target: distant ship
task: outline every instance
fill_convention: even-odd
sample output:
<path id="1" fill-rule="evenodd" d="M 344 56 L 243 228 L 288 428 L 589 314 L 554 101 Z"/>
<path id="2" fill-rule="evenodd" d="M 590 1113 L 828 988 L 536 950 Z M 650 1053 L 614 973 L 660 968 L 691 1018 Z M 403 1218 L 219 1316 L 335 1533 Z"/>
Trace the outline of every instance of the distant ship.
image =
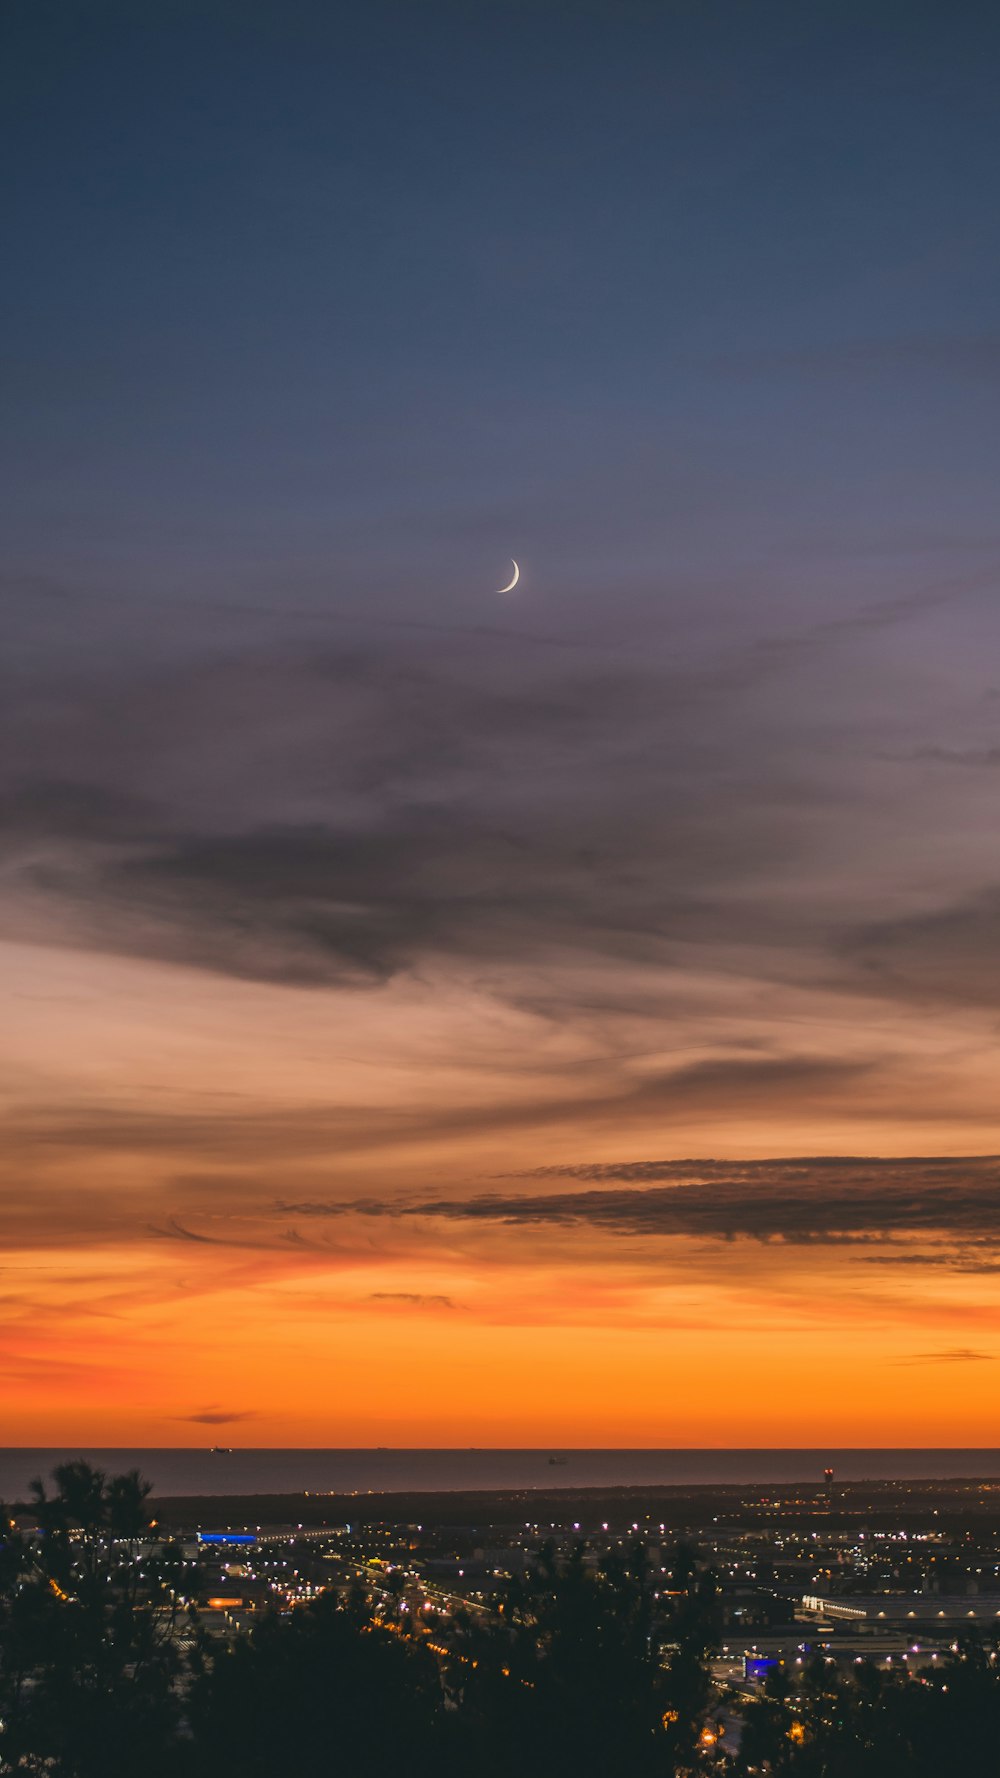
<path id="1" fill-rule="evenodd" d="M 548 1459 L 549 1464 L 562 1466 L 568 1464 L 568 1458 L 563 1455 L 550 1455 Z"/>
<path id="2" fill-rule="evenodd" d="M 228 1447 L 221 1447 L 217 1446 L 211 1448 L 210 1454 L 232 1454 L 234 1448 Z"/>

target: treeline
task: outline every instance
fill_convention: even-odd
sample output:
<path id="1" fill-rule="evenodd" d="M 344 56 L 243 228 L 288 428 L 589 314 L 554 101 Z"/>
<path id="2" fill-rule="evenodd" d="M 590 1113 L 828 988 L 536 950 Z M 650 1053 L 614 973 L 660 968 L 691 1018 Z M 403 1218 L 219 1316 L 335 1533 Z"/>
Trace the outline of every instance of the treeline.
<path id="1" fill-rule="evenodd" d="M 580 1548 L 566 1559 L 544 1546 L 527 1575 L 504 1584 L 486 1613 L 461 1609 L 426 1633 L 410 1634 L 400 1586 L 388 1586 L 376 1604 L 361 1591 L 324 1595 L 283 1615 L 264 1613 L 252 1634 L 229 1641 L 207 1634 L 187 1602 L 192 1583 L 176 1544 L 149 1542 L 148 1485 L 136 1474 L 107 1478 L 80 1462 L 58 1468 L 52 1493 L 36 1483 L 34 1508 L 43 1536 L 23 1536 L 9 1523 L 0 1540 L 0 1773 L 65 1778 L 370 1778 L 400 1771 L 417 1778 L 505 1778 L 678 1777 L 713 1769 L 824 1778 L 941 1778 L 943 1774 L 1000 1772 L 1000 1693 L 994 1649 L 961 1650 L 924 1682 L 861 1666 L 846 1679 L 821 1660 L 794 1679 L 779 1671 L 762 1697 L 746 1707 L 740 1749 L 733 1721 L 724 1734 L 707 1662 L 719 1635 L 717 1588 L 711 1571 L 692 1549 L 678 1548 L 666 1576 L 651 1569 L 641 1546 L 594 1569 Z"/>

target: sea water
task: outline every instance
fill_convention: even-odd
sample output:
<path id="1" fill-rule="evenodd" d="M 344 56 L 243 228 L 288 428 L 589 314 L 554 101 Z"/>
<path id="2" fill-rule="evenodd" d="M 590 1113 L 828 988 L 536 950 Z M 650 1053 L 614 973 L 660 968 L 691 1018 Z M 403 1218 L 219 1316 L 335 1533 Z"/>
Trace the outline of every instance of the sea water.
<path id="1" fill-rule="evenodd" d="M 439 1491 L 819 1482 L 826 1467 L 834 1467 L 838 1481 L 1000 1478 L 1000 1450 L 992 1448 L 820 1449 L 610 1449 L 380 1448 L 376 1449 L 190 1448 L 86 1448 L 70 1446 L 44 1449 L 0 1448 L 0 1501 L 23 1498 L 33 1477 L 48 1477 L 56 1463 L 79 1457 L 111 1473 L 138 1468 L 160 1496 Z"/>

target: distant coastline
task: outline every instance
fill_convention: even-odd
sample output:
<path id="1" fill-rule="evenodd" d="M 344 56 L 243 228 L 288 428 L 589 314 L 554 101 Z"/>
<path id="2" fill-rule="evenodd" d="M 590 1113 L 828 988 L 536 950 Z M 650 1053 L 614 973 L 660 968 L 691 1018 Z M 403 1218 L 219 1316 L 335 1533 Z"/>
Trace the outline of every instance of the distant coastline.
<path id="1" fill-rule="evenodd" d="M 734 1521 L 765 1526 L 814 1525 L 818 1509 L 826 1529 L 920 1529 L 932 1512 L 935 1528 L 963 1532 L 971 1523 L 1000 1536 L 1000 1481 L 989 1477 L 942 1480 L 905 1480 L 844 1483 L 828 1505 L 816 1482 L 779 1484 L 673 1485 L 577 1489 L 559 1483 L 536 1489 L 334 1494 L 153 1496 L 159 1522 L 175 1530 L 303 1530 L 415 1523 L 425 1527 L 505 1527 L 519 1533 L 527 1524 L 547 1525 L 652 1522 L 679 1535 Z"/>

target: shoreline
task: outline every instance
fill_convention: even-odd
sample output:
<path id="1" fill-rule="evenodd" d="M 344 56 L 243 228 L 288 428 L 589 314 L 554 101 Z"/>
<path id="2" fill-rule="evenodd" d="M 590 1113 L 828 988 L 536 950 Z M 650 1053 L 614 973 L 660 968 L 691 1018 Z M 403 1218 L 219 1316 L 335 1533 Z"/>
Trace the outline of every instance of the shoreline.
<path id="1" fill-rule="evenodd" d="M 925 1521 L 928 1509 L 934 1510 L 941 1530 L 973 1514 L 980 1523 L 994 1520 L 1000 1531 L 1000 1484 L 992 1476 L 838 1483 L 834 1503 L 828 1504 L 819 1485 L 774 1483 L 588 1487 L 317 1492 L 285 1492 L 150 1496 L 160 1522 L 180 1529 L 276 1526 L 314 1529 L 352 1524 L 507 1525 L 561 1528 L 578 1520 L 582 1530 L 606 1520 L 620 1521 L 626 1508 L 635 1521 L 651 1522 L 674 1530 L 734 1519 L 786 1524 L 821 1514 L 828 1525 L 868 1523 L 874 1528 Z"/>

